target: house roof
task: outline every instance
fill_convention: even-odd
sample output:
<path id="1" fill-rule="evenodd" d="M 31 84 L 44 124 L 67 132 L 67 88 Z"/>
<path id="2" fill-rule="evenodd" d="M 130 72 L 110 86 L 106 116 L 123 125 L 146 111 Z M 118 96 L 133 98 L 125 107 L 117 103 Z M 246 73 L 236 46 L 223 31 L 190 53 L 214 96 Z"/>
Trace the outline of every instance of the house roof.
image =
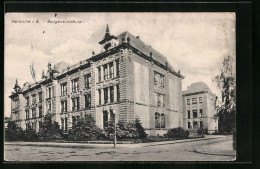
<path id="1" fill-rule="evenodd" d="M 166 61 L 168 63 L 168 67 L 173 70 L 174 70 L 173 66 L 171 66 L 168 62 L 166 57 L 153 48 L 149 45 L 148 45 L 141 40 L 138 35 L 137 37 L 126 31 L 117 36 L 120 45 L 121 44 L 123 43 L 123 38 L 127 43 L 127 40 L 128 36 L 130 41 L 129 43 L 130 45 L 144 53 L 145 55 L 150 56 L 150 53 L 152 53 L 152 55 L 153 59 L 162 64 L 162 65 L 166 65 Z"/>
<path id="2" fill-rule="evenodd" d="M 191 94 L 201 92 L 207 92 L 211 94 L 213 94 L 213 93 L 209 87 L 205 83 L 200 81 L 201 82 L 192 83 L 189 87 L 188 85 L 187 90 L 183 91 L 183 95 Z"/>

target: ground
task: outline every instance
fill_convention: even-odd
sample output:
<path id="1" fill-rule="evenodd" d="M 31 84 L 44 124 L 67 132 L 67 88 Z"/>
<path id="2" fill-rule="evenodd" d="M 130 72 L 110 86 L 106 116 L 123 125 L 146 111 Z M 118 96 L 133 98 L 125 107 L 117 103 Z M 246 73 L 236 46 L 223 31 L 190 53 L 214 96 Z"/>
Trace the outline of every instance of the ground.
<path id="1" fill-rule="evenodd" d="M 68 145 L 73 143 L 64 144 L 64 146 L 58 147 L 54 145 L 48 147 L 40 145 L 27 145 L 11 143 L 10 144 L 6 143 L 5 146 L 5 160 L 10 161 L 231 161 L 235 159 L 235 154 L 232 150 L 232 136 L 225 136 L 223 137 L 218 137 L 211 139 L 201 139 L 183 142 L 184 141 L 171 142 L 149 143 L 126 145 L 119 145 L 115 150 L 111 144 L 107 145 L 89 145 L 83 147 L 77 146 L 72 148 Z M 226 152 L 228 150 L 234 153 L 231 155 Z M 61 145 L 58 142 L 57 145 Z"/>

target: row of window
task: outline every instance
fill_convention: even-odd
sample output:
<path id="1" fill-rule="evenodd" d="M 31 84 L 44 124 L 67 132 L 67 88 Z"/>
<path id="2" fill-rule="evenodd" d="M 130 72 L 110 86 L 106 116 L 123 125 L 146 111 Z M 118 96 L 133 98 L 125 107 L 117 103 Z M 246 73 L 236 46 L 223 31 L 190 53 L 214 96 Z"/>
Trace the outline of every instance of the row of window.
<path id="1" fill-rule="evenodd" d="M 41 106 L 37 109 L 39 109 L 39 116 L 37 116 L 41 118 L 43 116 L 42 107 Z M 32 111 L 32 118 L 36 118 L 36 108 L 33 108 Z M 30 118 L 29 114 L 29 110 L 26 110 L 26 119 L 29 119 Z"/>
<path id="2" fill-rule="evenodd" d="M 197 104 L 197 98 L 192 98 L 192 104 Z M 201 105 L 202 101 L 202 97 L 199 97 L 199 102 Z M 190 105 L 190 99 L 187 99 L 187 105 Z"/>
<path id="3" fill-rule="evenodd" d="M 39 92 L 38 99 L 39 99 L 39 103 L 41 103 L 43 99 L 42 98 L 42 92 Z M 32 95 L 32 104 L 36 104 L 36 95 L 34 95 L 36 94 Z M 26 106 L 29 106 L 29 97 L 30 96 L 26 97 Z"/>
<path id="4" fill-rule="evenodd" d="M 101 82 L 102 81 L 102 77 L 101 72 L 103 67 L 103 80 L 108 80 L 106 79 L 112 78 L 119 77 L 120 72 L 119 71 L 120 67 L 119 69 L 119 60 L 118 58 L 115 62 L 115 64 L 117 65 L 114 65 L 114 63 L 114 62 L 111 62 L 107 64 L 101 66 L 97 68 L 98 74 L 98 82 Z M 114 66 L 115 66 L 116 71 L 115 69 L 116 72 L 114 72 Z"/>
<path id="5" fill-rule="evenodd" d="M 26 130 L 32 130 L 36 131 L 36 122 L 32 122 L 30 125 L 30 123 L 26 123 Z M 43 127 L 42 126 L 42 121 L 39 121 L 39 128 Z"/>
<path id="6" fill-rule="evenodd" d="M 195 120 L 192 124 L 194 125 L 191 126 L 191 122 L 188 122 L 188 128 L 190 129 L 194 128 L 193 129 L 203 128 L 203 121 L 199 121 L 201 122 L 199 123 L 196 121 Z M 198 126 L 198 124 L 199 124 L 199 125 Z M 193 126 L 193 127 L 192 128 L 192 126 Z"/>
<path id="7" fill-rule="evenodd" d="M 198 117 L 197 110 L 192 110 L 193 115 L 193 119 L 194 118 L 202 117 L 202 113 L 203 113 L 202 109 L 199 110 L 199 112 L 200 110 L 199 115 Z M 188 119 L 192 118 L 191 117 L 191 114 L 189 109 L 188 111 Z"/>
<path id="8" fill-rule="evenodd" d="M 117 101 L 121 100 L 120 99 L 120 91 L 119 84 L 115 86 L 106 87 L 108 88 L 103 88 L 103 90 L 101 89 L 98 90 L 99 103 L 97 104 L 101 105 L 102 103 L 102 98 L 103 100 L 103 103 L 106 104 L 110 102 L 111 103 L 115 102 L 114 95 L 114 90 L 116 90 L 117 96 Z M 103 92 L 103 98 L 102 97 L 102 90 Z M 115 88 L 117 89 L 114 89 Z"/>
<path id="9" fill-rule="evenodd" d="M 73 92 L 77 92 L 79 89 L 79 78 L 77 78 L 72 80 L 71 81 L 71 91 Z M 86 89 L 89 89 L 91 84 L 91 75 L 90 73 L 84 76 L 84 84 Z M 67 95 L 67 84 L 66 82 L 62 84 L 61 85 L 61 95 Z"/>

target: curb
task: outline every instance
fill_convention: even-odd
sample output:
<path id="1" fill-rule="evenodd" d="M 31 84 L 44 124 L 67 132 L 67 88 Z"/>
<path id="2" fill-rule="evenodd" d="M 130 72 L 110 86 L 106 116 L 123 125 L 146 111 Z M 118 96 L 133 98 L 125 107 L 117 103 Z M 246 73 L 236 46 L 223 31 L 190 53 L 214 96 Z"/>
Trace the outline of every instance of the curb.
<path id="1" fill-rule="evenodd" d="M 51 143 L 47 144 L 24 143 L 7 143 L 4 145 L 14 145 L 25 146 L 29 146 L 48 147 L 54 147 L 73 148 L 79 148 L 94 149 L 113 148 L 113 144 L 93 144 L 89 143 L 85 144 L 84 143 L 76 144 L 69 144 L 71 143 L 61 144 L 57 143 L 55 144 Z M 181 143 L 198 141 L 205 140 L 209 140 L 221 138 L 223 137 L 215 137 L 213 138 L 203 138 L 195 139 L 181 140 L 165 142 L 158 142 L 146 143 L 128 144 L 119 144 L 118 143 L 117 148 L 138 147 L 146 147 L 163 145 L 172 144 L 176 144 Z M 141 145 L 143 144 L 149 144 L 147 145 Z"/>
<path id="2" fill-rule="evenodd" d="M 202 151 L 198 151 L 197 149 L 192 152 L 196 153 L 209 155 L 213 155 L 224 156 L 234 156 L 234 157 L 237 155 L 233 154 L 222 154 L 215 152 L 210 152 Z"/>

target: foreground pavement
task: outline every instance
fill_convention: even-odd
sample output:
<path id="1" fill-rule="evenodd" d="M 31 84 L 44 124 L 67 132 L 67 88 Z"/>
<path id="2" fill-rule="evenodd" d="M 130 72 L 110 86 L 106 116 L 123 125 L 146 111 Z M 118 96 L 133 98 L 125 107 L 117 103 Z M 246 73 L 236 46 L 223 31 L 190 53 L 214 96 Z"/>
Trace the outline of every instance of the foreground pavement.
<path id="1" fill-rule="evenodd" d="M 235 159 L 235 151 L 232 150 L 232 136 L 206 136 L 205 138 L 181 140 L 149 143 L 131 144 L 118 144 L 116 149 L 113 148 L 113 144 L 96 144 L 74 143 L 56 143 L 22 142 L 9 142 L 5 143 L 5 160 L 10 161 L 231 161 Z"/>

